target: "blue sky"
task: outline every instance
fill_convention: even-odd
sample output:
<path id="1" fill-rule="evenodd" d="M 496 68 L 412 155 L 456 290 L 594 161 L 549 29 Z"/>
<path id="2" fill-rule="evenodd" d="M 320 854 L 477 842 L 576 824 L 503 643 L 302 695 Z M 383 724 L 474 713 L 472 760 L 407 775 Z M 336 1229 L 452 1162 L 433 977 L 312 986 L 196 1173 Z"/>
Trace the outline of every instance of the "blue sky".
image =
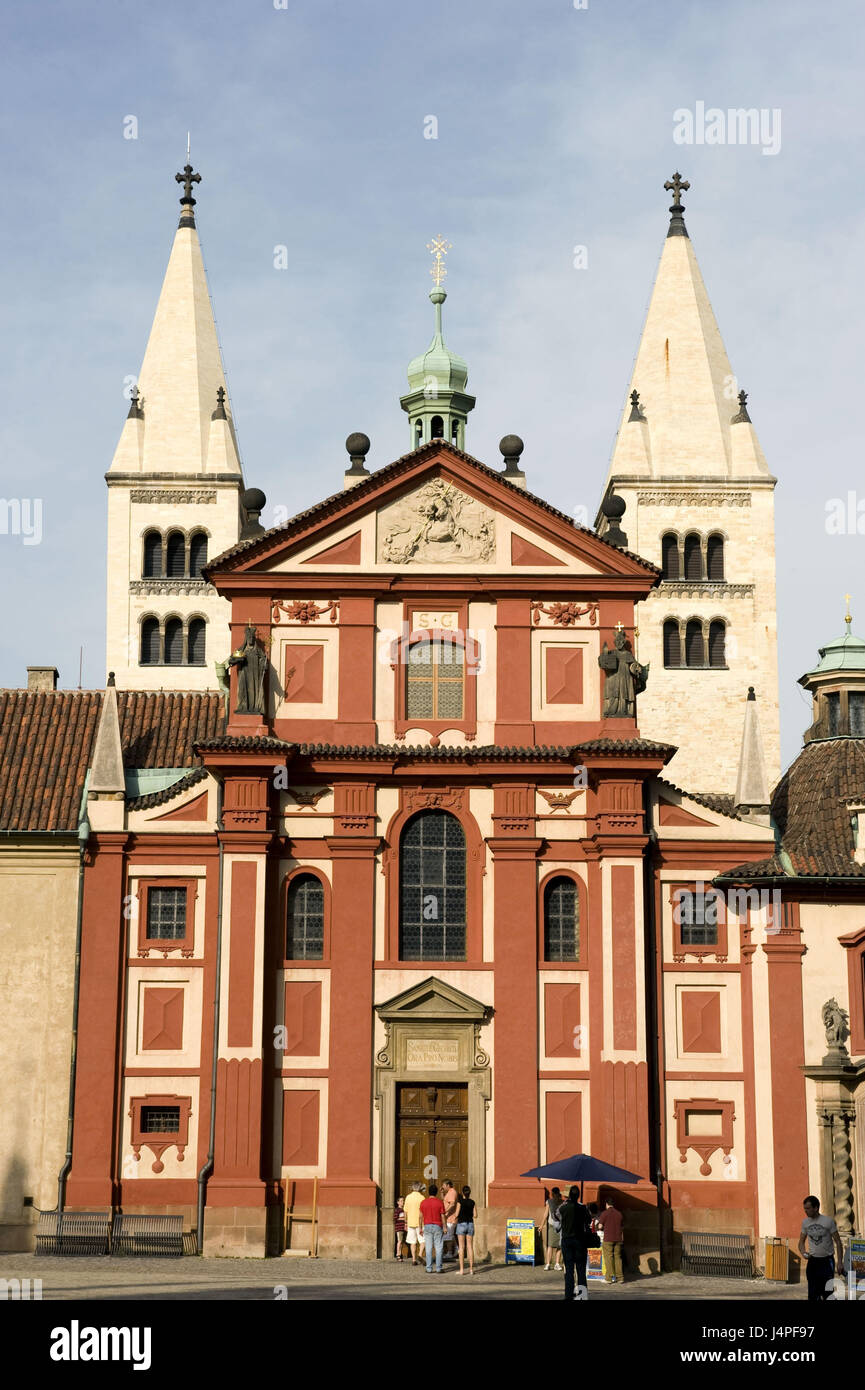
<path id="1" fill-rule="evenodd" d="M 297 511 L 340 487 L 348 432 L 369 433 L 373 468 L 406 452 L 409 432 L 398 402 L 408 361 L 431 337 L 427 241 L 441 231 L 450 241 L 446 341 L 467 359 L 477 405 L 468 423 L 467 450 L 495 466 L 502 434 L 520 433 L 529 487 L 569 513 L 582 504 L 594 515 L 667 222 L 664 181 L 678 166 L 691 183 L 686 219 L 732 363 L 779 486 L 776 494 L 783 759 L 794 756 L 810 716 L 796 677 L 814 663 L 817 645 L 843 630 L 843 593 L 854 593 L 855 628 L 865 634 L 865 535 L 826 533 L 826 503 L 853 491 L 865 510 L 862 397 L 863 342 L 862 9 L 860 2 L 742 4 L 593 0 L 581 11 L 570 0 L 368 1 L 244 0 L 47 3 L 4 12 L 0 101 L 5 198 L 0 238 L 0 494 L 43 501 L 42 543 L 0 534 L 0 578 L 7 616 L 0 652 L 0 684 L 23 685 L 26 664 L 58 664 L 63 686 L 77 685 L 79 646 L 84 645 L 84 685 L 104 683 L 105 475 L 125 416 L 124 379 L 138 372 L 173 234 L 187 129 L 202 178 L 197 213 L 247 479 L 277 504 Z M 673 143 L 674 110 L 706 106 L 781 108 L 783 140 L 775 157 L 741 145 L 679 147 Z M 289 247 L 289 269 L 274 270 L 273 247 Z M 588 268 L 573 269 L 574 245 L 588 247 Z M 438 118 L 438 139 L 424 139 L 425 116 Z M 138 139 L 122 138 L 127 115 L 138 119 Z"/>

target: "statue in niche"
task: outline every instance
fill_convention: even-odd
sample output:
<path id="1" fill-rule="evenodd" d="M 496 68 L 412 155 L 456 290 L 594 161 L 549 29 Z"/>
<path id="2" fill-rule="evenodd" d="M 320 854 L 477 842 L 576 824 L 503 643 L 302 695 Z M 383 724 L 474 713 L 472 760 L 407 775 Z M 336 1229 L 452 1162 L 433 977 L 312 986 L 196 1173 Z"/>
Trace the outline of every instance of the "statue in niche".
<path id="1" fill-rule="evenodd" d="M 248 623 L 245 633 L 244 645 L 231 655 L 227 663 L 228 667 L 238 666 L 237 695 L 237 703 L 235 713 L 244 713 L 264 715 L 266 711 L 264 689 L 264 683 L 267 660 L 266 655 L 258 644 L 255 628 Z"/>
<path id="2" fill-rule="evenodd" d="M 827 1046 L 830 1052 L 847 1054 L 846 1041 L 850 1034 L 847 1013 L 840 1006 L 834 997 L 824 1004 L 822 1011 L 822 1019 L 825 1031 Z"/>
<path id="3" fill-rule="evenodd" d="M 613 650 L 609 649 L 606 641 L 598 658 L 599 667 L 606 672 L 604 691 L 603 718 L 635 718 L 636 696 L 646 688 L 649 666 L 640 664 L 627 644 L 624 630 L 620 627 L 616 633 Z"/>

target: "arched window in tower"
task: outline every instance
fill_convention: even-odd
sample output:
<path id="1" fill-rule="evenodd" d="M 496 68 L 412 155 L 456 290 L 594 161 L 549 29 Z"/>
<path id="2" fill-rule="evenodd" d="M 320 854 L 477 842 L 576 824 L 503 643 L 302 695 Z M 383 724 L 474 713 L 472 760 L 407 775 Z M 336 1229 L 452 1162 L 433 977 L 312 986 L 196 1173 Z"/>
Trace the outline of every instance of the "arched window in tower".
<path id="1" fill-rule="evenodd" d="M 464 716 L 464 648 L 454 640 L 436 639 L 416 642 L 409 647 L 406 671 L 406 714 L 408 718 L 443 720 L 452 719 L 461 720 Z"/>
<path id="2" fill-rule="evenodd" d="M 709 665 L 714 668 L 726 668 L 726 654 L 725 650 L 726 624 L 720 620 L 710 622 L 709 631 Z"/>
<path id="3" fill-rule="evenodd" d="M 576 883 L 570 878 L 561 876 L 553 878 L 547 885 L 544 892 L 544 960 L 558 962 L 579 960 L 579 896 Z"/>
<path id="4" fill-rule="evenodd" d="M 312 874 L 300 874 L 290 882 L 287 897 L 286 945 L 286 958 L 290 960 L 322 959 L 324 952 L 324 888 L 319 878 Z"/>
<path id="5" fill-rule="evenodd" d="M 153 616 L 143 621 L 141 627 L 141 646 L 140 665 L 158 665 L 160 660 L 160 629 L 159 620 Z"/>
<path id="6" fill-rule="evenodd" d="M 680 572 L 678 537 L 671 533 L 662 536 L 662 574 L 664 579 L 677 580 L 681 577 Z"/>
<path id="7" fill-rule="evenodd" d="M 172 665 L 184 665 L 184 641 L 183 626 L 180 618 L 172 618 L 165 623 L 165 664 Z"/>
<path id="8" fill-rule="evenodd" d="M 161 577 L 163 572 L 162 565 L 162 534 L 158 531 L 149 531 L 144 538 L 143 561 L 143 577 Z"/>
<path id="9" fill-rule="evenodd" d="M 691 620 L 687 623 L 686 632 L 686 663 L 688 667 L 706 667 L 705 646 L 702 623 L 698 620 Z"/>
<path id="10" fill-rule="evenodd" d="M 725 577 L 724 570 L 724 540 L 722 536 L 714 534 L 709 536 L 707 543 L 707 576 L 710 581 L 723 581 Z"/>
<path id="11" fill-rule="evenodd" d="M 681 636 L 678 621 L 670 619 L 663 623 L 663 646 L 664 666 L 671 669 L 680 668 L 682 663 Z"/>
<path id="12" fill-rule="evenodd" d="M 455 448 L 459 448 L 459 421 L 453 420 L 451 428 L 451 442 Z"/>
<path id="13" fill-rule="evenodd" d="M 462 827 L 455 817 L 443 811 L 429 810 L 418 813 L 406 825 L 400 841 L 400 901 L 399 924 L 400 956 L 401 960 L 464 960 L 466 949 L 466 843 Z"/>
<path id="14" fill-rule="evenodd" d="M 202 666 L 206 664 L 206 623 L 204 619 L 194 618 L 189 622 L 187 642 L 187 664 Z"/>
<path id="15" fill-rule="evenodd" d="M 185 578 L 186 568 L 185 539 L 183 533 L 175 531 L 168 534 L 166 549 L 166 576 L 170 578 Z"/>
<path id="16" fill-rule="evenodd" d="M 442 417 L 438 416 L 434 416 L 431 421 L 431 439 L 444 438 L 444 423 Z"/>
<path id="17" fill-rule="evenodd" d="M 850 691 L 848 696 L 849 732 L 851 736 L 861 737 L 865 736 L 865 693 Z"/>
<path id="18" fill-rule="evenodd" d="M 415 426 L 415 447 L 420 447 L 423 441 L 423 420 L 418 419 Z"/>
<path id="19" fill-rule="evenodd" d="M 194 532 L 190 540 L 190 576 L 194 578 L 200 578 L 202 570 L 207 561 L 207 535 L 203 532 Z"/>
<path id="20" fill-rule="evenodd" d="M 685 537 L 684 552 L 684 578 L 690 580 L 698 580 L 703 578 L 703 560 L 700 537 L 694 532 Z"/>

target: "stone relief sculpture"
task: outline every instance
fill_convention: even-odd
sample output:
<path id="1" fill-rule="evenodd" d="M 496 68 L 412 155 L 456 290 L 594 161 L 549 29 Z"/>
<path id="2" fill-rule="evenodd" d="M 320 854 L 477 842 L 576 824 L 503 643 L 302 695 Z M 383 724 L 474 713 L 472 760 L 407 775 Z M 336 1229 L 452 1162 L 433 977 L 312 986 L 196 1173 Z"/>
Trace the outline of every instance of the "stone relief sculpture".
<path id="1" fill-rule="evenodd" d="M 827 1046 L 830 1052 L 847 1053 L 846 1041 L 850 1034 L 847 1012 L 840 1007 L 837 1000 L 833 997 L 824 1004 L 822 1011 L 822 1019 L 825 1031 Z"/>
<path id="2" fill-rule="evenodd" d="M 387 563 L 446 564 L 492 561 L 495 553 L 495 519 L 493 514 L 480 503 L 441 479 L 433 479 L 417 492 L 385 508 L 379 518 L 378 560 Z"/>
<path id="3" fill-rule="evenodd" d="M 624 631 L 620 629 L 616 633 L 613 650 L 609 649 L 606 641 L 598 658 L 599 665 L 606 673 L 604 692 L 603 718 L 632 718 L 635 714 L 635 697 L 646 688 L 649 667 L 641 665 L 627 645 Z"/>
<path id="4" fill-rule="evenodd" d="M 231 655 L 227 663 L 228 667 L 238 665 L 237 700 L 236 713 L 250 713 L 262 715 L 266 713 L 264 690 L 264 681 L 268 658 L 258 644 L 255 628 L 247 624 L 244 645 Z"/>

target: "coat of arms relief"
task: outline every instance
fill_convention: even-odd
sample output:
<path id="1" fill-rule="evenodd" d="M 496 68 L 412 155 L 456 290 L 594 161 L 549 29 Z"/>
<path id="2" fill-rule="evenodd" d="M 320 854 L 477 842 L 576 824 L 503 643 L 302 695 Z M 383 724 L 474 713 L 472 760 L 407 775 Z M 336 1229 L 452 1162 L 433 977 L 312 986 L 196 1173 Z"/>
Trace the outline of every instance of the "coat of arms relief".
<path id="1" fill-rule="evenodd" d="M 495 515 L 478 501 L 441 479 L 433 479 L 417 491 L 383 509 L 378 515 L 378 562 L 400 564 L 446 564 L 492 562 L 495 557 Z"/>

